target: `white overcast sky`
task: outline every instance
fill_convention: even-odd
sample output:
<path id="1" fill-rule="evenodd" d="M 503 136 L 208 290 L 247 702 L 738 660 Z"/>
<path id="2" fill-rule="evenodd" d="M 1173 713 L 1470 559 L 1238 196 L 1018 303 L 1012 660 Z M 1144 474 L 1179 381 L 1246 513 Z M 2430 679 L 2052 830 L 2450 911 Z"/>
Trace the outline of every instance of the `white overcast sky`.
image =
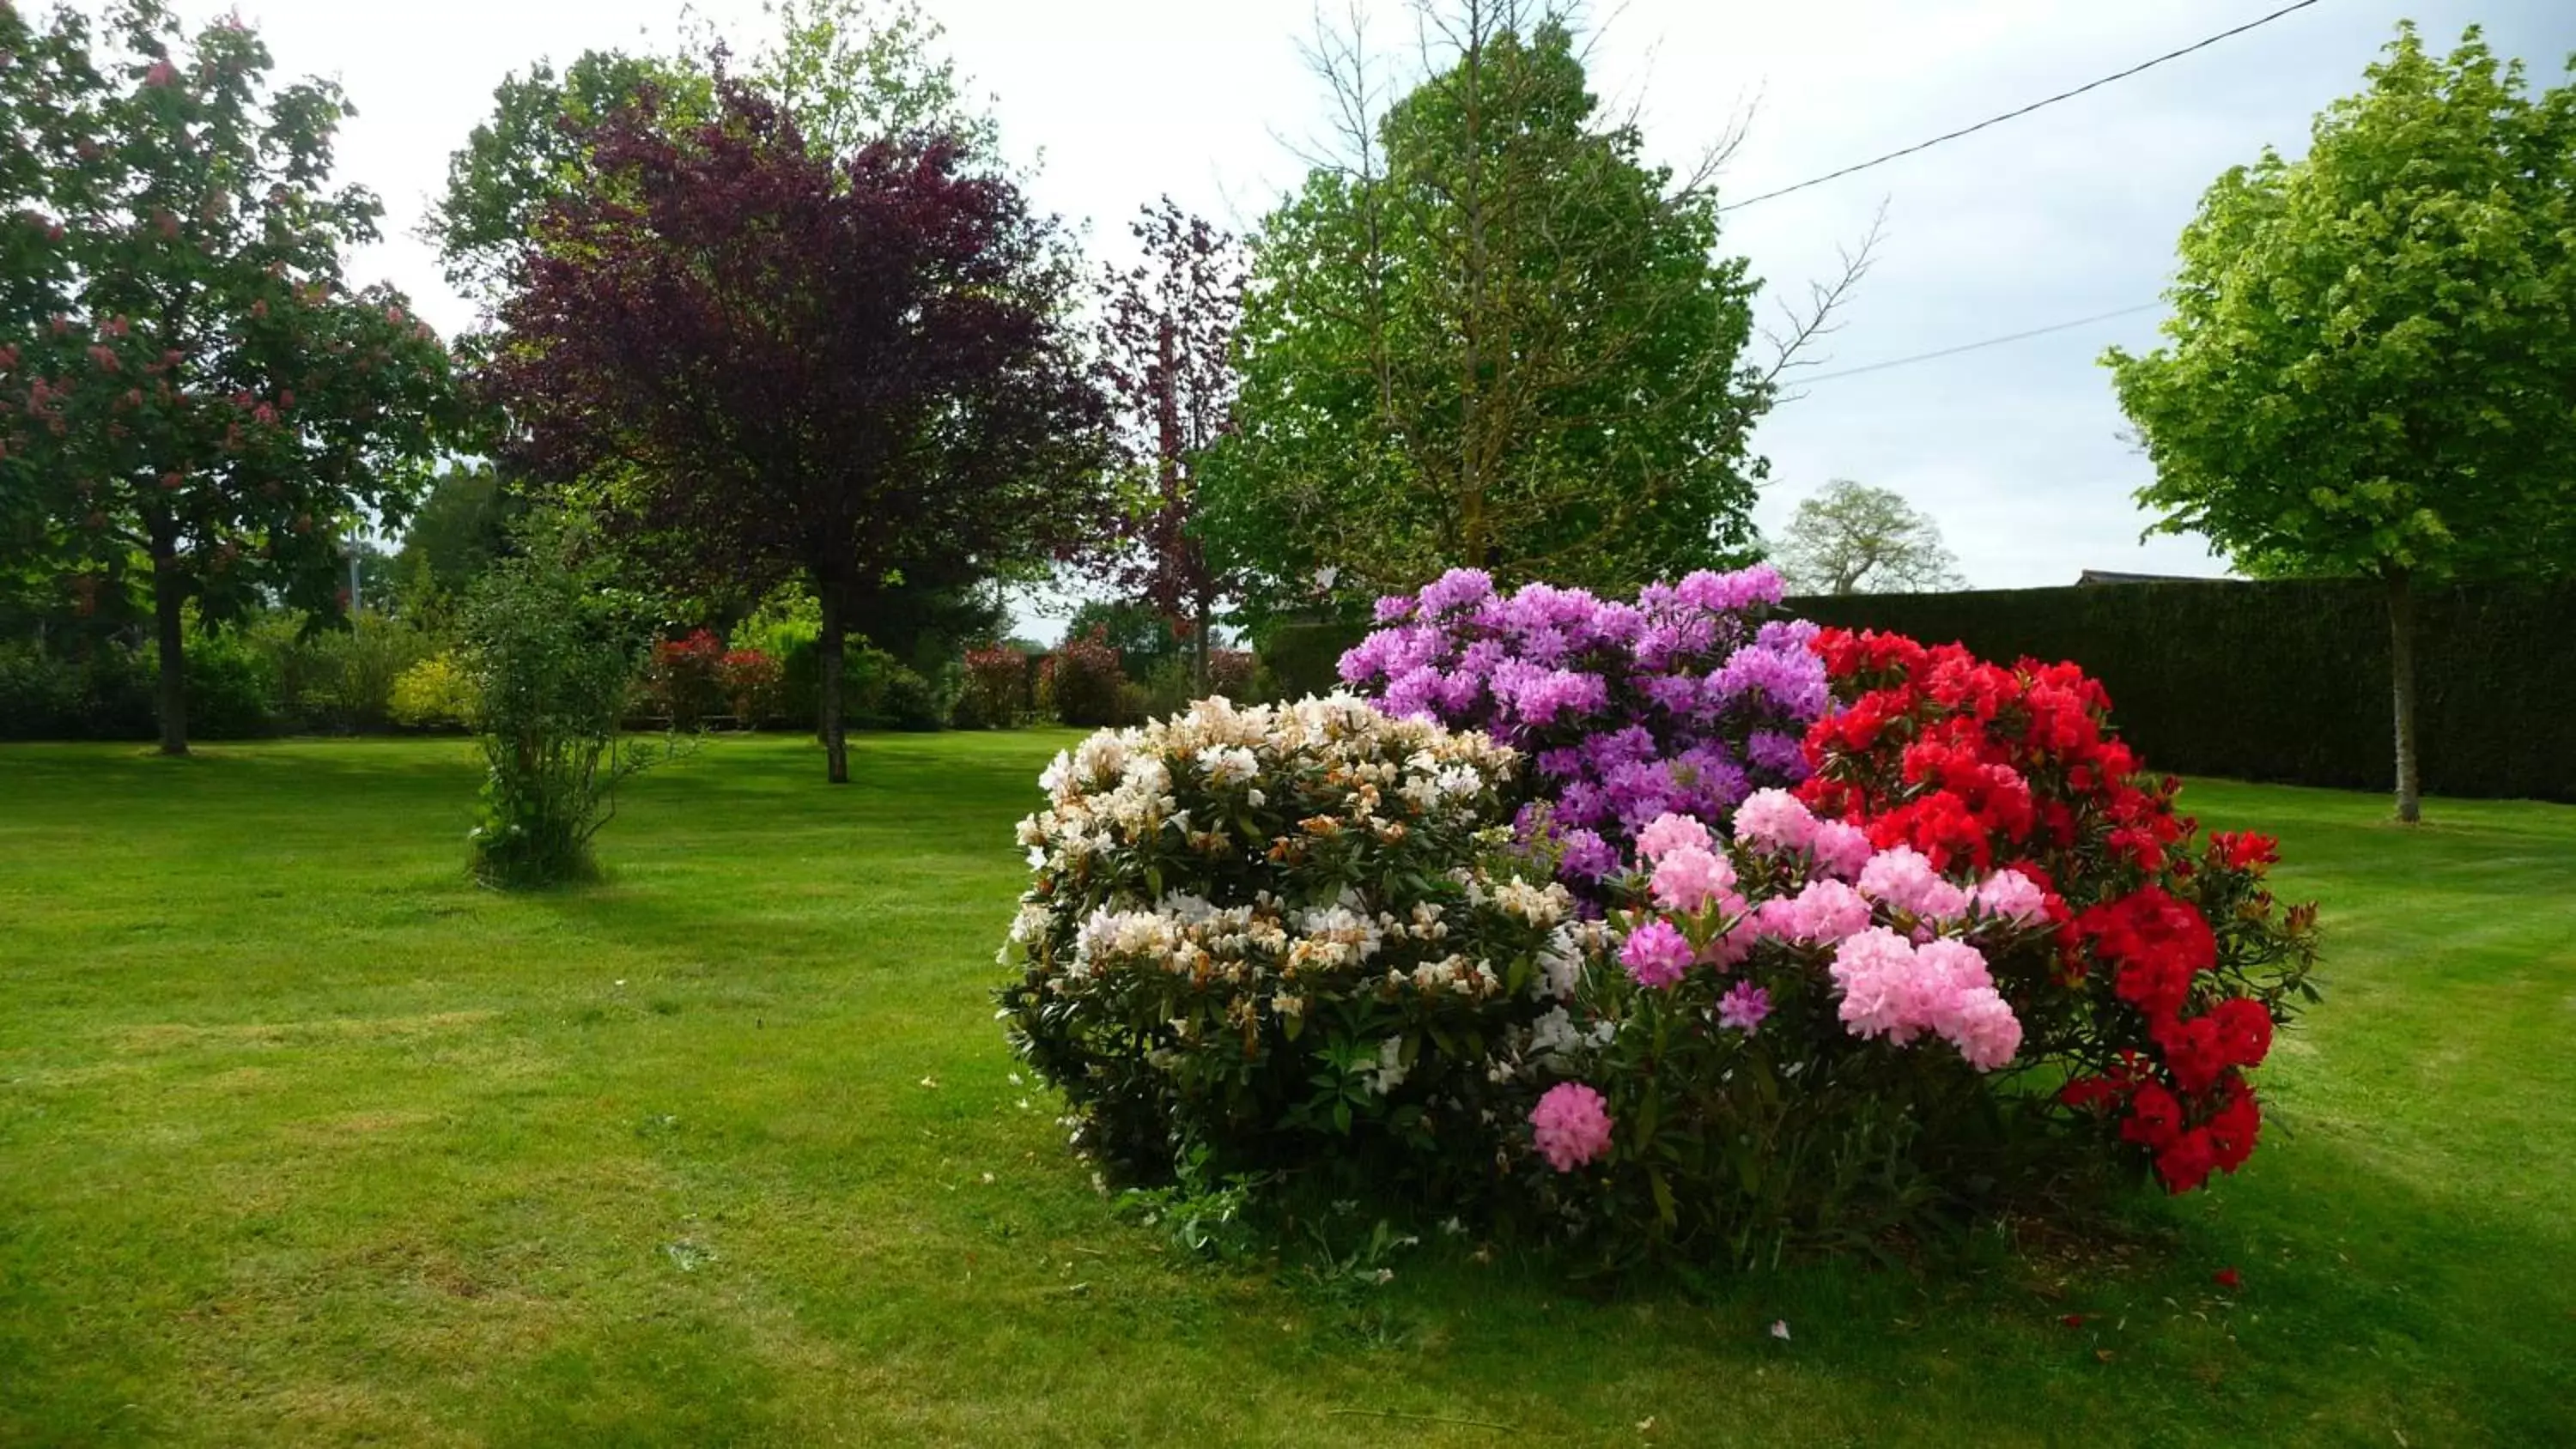
<path id="1" fill-rule="evenodd" d="M 2317 109 L 2360 86 L 2362 69 L 2408 15 L 2445 51 L 2474 22 L 2501 54 L 2525 58 L 2535 85 L 2559 84 L 2576 41 L 2576 0 L 2325 0 L 2207 50 L 1958 142 L 1729 216 L 1723 245 L 1749 256 L 1768 293 L 1796 297 L 1887 204 L 1883 250 L 1819 371 L 1847 369 L 2154 301 L 2170 269 L 2175 238 L 2211 178 L 2270 144 L 2297 153 Z M 2120 69 L 2277 9 L 2285 0 L 1809 0 L 1799 4 L 1610 0 L 1592 80 L 1602 95 L 1642 101 L 1649 147 L 1676 161 L 1719 132 L 1746 97 L 1761 105 L 1720 193 L 1746 197 L 1905 145 Z M 2147 521 L 2129 497 L 2147 476 L 2095 359 L 2106 345 L 2151 346 L 2159 315 L 2151 311 L 1947 359 L 1818 384 L 1764 422 L 1755 443 L 1773 467 L 1758 519 L 1775 534 L 1801 498 L 1834 476 L 1893 487 L 1936 517 L 1975 587 L 2069 583 L 2083 567 L 2212 574 L 2224 567 L 2192 539 L 2138 540 Z M 1118 253 L 1136 205 L 1165 192 L 1217 219 L 1247 228 L 1300 172 L 1280 140 L 1314 134 L 1322 108 L 1297 46 L 1313 29 L 1314 0 L 925 0 L 962 69 L 992 96 L 1011 152 L 1044 159 L 1033 186 L 1040 204 L 1088 230 L 1095 253 Z M 352 280 L 391 279 L 450 334 L 471 320 L 411 231 L 502 76 L 546 55 L 561 63 L 588 47 L 668 44 L 679 0 L 239 0 L 287 73 L 335 76 L 360 110 L 340 140 L 341 173 L 383 194 L 389 238 L 358 259 Z M 744 46 L 765 32 L 759 0 L 697 0 L 696 8 Z M 1399 0 L 1376 0 L 1376 29 L 1391 43 L 1411 33 Z M 195 17 L 233 7 L 181 0 Z"/>

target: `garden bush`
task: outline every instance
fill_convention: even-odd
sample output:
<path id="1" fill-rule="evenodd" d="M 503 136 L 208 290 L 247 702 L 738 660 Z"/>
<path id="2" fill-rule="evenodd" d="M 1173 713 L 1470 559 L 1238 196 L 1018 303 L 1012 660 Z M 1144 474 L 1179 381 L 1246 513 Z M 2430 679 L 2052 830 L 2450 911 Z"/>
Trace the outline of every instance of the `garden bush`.
<path id="1" fill-rule="evenodd" d="M 698 629 L 678 639 L 664 638 L 653 642 L 643 679 L 645 699 L 656 716 L 676 730 L 700 729 L 709 717 L 725 711 L 727 702 L 722 673 L 726 649 L 723 641 L 710 630 Z"/>
<path id="2" fill-rule="evenodd" d="M 1128 724 L 1142 717 L 1134 712 L 1141 695 L 1130 693 L 1118 652 L 1110 643 L 1104 630 L 1096 627 L 1085 634 L 1071 635 L 1040 663 L 1038 690 L 1041 710 L 1065 725 L 1097 727 Z"/>
<path id="3" fill-rule="evenodd" d="M 1760 617 L 1778 589 L 1765 572 L 1697 576 L 1623 606 L 1538 586 L 1504 598 L 1466 574 L 1380 608 L 1388 626 L 1350 652 L 1344 672 L 1379 691 L 1386 714 L 1346 698 L 1243 712 L 1215 701 L 1142 731 L 1100 735 L 1049 771 L 1050 808 L 1021 827 L 1036 874 L 1003 958 L 1021 971 L 1002 998 L 1020 1049 L 1074 1104 L 1078 1145 L 1133 1170 L 1211 1161 L 1223 1170 L 1403 1185 L 1401 1200 L 1425 1215 L 1475 1212 L 1579 1247 L 1602 1265 L 1752 1263 L 1818 1244 L 1886 1246 L 1986 1212 L 2064 1210 L 2140 1180 L 2187 1192 L 2244 1163 L 2262 1126 L 2250 1073 L 2313 991 L 2314 911 L 2269 894 L 2267 837 L 2200 833 L 2111 727 L 2108 695 L 2072 664 L 1989 664 L 1960 649 Z M 1463 928 L 1504 987 L 1461 1017 L 1422 1022 L 1419 957 L 1391 955 L 1426 923 Z M 1371 1064 L 1401 1069 L 1379 1086 L 1439 1085 L 1427 1096 L 1369 1092 Z M 1308 1045 L 1327 1001 L 1338 1029 Z"/>
<path id="4" fill-rule="evenodd" d="M 968 650 L 963 658 L 963 680 L 954 721 L 962 728 L 1011 728 L 1021 723 L 1030 692 L 1028 656 L 1005 642 Z"/>
<path id="5" fill-rule="evenodd" d="M 1868 1236 L 1922 1217 L 2007 1202 L 2060 1201 L 2139 1175 L 2182 1193 L 2243 1164 L 2262 1121 L 2249 1078 L 2281 1024 L 2312 996 L 2313 910 L 2280 906 L 2262 884 L 2273 842 L 2221 832 L 2204 841 L 2109 727 L 2106 694 L 2071 665 L 2001 667 L 1901 638 L 1827 631 L 1814 641 L 1843 702 L 1807 739 L 1817 770 L 1797 791 L 1758 791 L 1732 817 L 1732 840 L 1680 815 L 1651 822 L 1618 889 L 1617 956 L 1591 962 L 1575 1012 L 1579 1045 L 1532 1119 L 1543 1202 L 1618 1259 L 1659 1254 L 1748 1261 L 1795 1241 Z M 1560 1118 L 1584 1129 L 1568 1143 Z"/>
<path id="6" fill-rule="evenodd" d="M 418 662 L 397 677 L 390 692 L 387 715 L 397 724 L 412 729 L 470 729 L 478 717 L 474 678 L 455 652 L 448 651 Z"/>
<path id="7" fill-rule="evenodd" d="M 616 789 L 625 779 L 668 754 L 619 737 L 619 724 L 649 648 L 641 603 L 618 589 L 582 552 L 572 525 L 540 519 L 523 530 L 521 552 L 498 563 L 475 582 L 464 607 L 467 653 L 488 769 L 479 821 L 469 836 L 474 874 L 486 884 L 508 888 L 539 886 L 593 875 L 592 837 L 614 814 Z"/>
<path id="8" fill-rule="evenodd" d="M 739 728 L 756 730 L 782 719 L 787 690 L 785 669 L 780 660 L 759 648 L 736 647 L 726 650 L 717 663 L 716 678 L 724 700 Z"/>
<path id="9" fill-rule="evenodd" d="M 282 609 L 264 616 L 245 631 L 245 641 L 263 657 L 276 689 L 269 708 L 277 728 L 298 732 L 347 734 L 382 730 L 394 722 L 390 709 L 395 680 L 438 647 L 439 642 L 408 621 L 363 611 L 335 623 L 315 621 Z"/>
<path id="10" fill-rule="evenodd" d="M 1046 770 L 1047 808 L 1019 826 L 1036 873 L 1002 955 L 1019 976 L 1000 996 L 1017 1051 L 1071 1103 L 1077 1146 L 1133 1181 L 1169 1181 L 1185 1162 L 1209 1174 L 1257 1173 L 1418 1188 L 1445 1202 L 1478 1196 L 1526 1098 L 1512 1072 L 1564 1038 L 1560 997 L 1574 978 L 1581 937 L 1562 886 L 1531 881 L 1503 826 L 1512 755 L 1481 736 L 1388 717 L 1346 697 L 1240 710 L 1214 699 L 1179 717 L 1092 737 Z"/>
<path id="11" fill-rule="evenodd" d="M 207 739 L 255 738 L 274 732 L 279 725 L 280 682 L 274 661 L 239 630 L 226 630 L 191 635 L 184 653 L 184 682 L 189 729 L 195 736 Z"/>

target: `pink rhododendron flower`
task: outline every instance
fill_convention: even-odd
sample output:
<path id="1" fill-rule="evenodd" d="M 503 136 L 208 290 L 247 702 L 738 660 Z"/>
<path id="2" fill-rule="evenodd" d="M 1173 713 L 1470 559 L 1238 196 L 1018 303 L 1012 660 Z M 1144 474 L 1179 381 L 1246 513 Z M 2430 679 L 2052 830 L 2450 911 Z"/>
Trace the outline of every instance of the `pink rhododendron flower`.
<path id="1" fill-rule="evenodd" d="M 1714 901 L 1731 910 L 1742 910 L 1742 899 L 1732 893 L 1737 880 L 1731 862 L 1709 850 L 1685 846 L 1670 851 L 1658 862 L 1652 878 L 1652 891 L 1656 903 L 1667 909 L 1696 913 Z"/>
<path id="2" fill-rule="evenodd" d="M 1718 1002 L 1717 1019 L 1720 1026 L 1752 1034 L 1770 1011 L 1770 1001 L 1767 991 L 1749 982 L 1739 982 Z"/>
<path id="3" fill-rule="evenodd" d="M 1667 987 L 1681 979 L 1694 957 L 1694 949 L 1684 934 L 1667 921 L 1659 918 L 1649 921 L 1632 932 L 1622 947 L 1621 960 L 1632 979 L 1642 986 L 1653 988 Z"/>
<path id="4" fill-rule="evenodd" d="M 1677 850 L 1686 848 L 1707 851 L 1711 849 L 1712 838 L 1706 826 L 1695 818 L 1667 813 L 1657 817 L 1639 833 L 1637 844 L 1639 855 L 1650 861 L 1656 861 Z"/>
<path id="5" fill-rule="evenodd" d="M 1966 892 L 1940 875 L 1929 859 L 1907 846 L 1901 845 L 1873 856 L 1859 874 L 1858 883 L 1861 892 L 1923 919 L 1938 920 L 1952 919 L 1964 914 L 1969 900 Z"/>
<path id="6" fill-rule="evenodd" d="M 2041 921 L 2046 917 L 2045 891 L 2027 876 L 2016 870 L 2004 869 L 1995 872 L 1978 885 L 1973 893 L 1974 902 L 1985 913 L 2027 924 Z"/>
<path id="7" fill-rule="evenodd" d="M 1830 875 L 1846 880 L 1856 878 L 1872 857 L 1874 849 L 1864 828 L 1842 821 L 1818 821 L 1807 845 L 1819 869 Z"/>
<path id="8" fill-rule="evenodd" d="M 1569 1172 L 1600 1157 L 1610 1146 L 1612 1125 L 1603 1096 L 1591 1087 L 1577 1083 L 1558 1083 L 1543 1095 L 1530 1114 L 1535 1146 L 1557 1172 Z"/>
<path id="9" fill-rule="evenodd" d="M 1883 1037 L 1900 1047 L 1927 1033 L 1942 1037 L 1980 1071 L 1991 1071 L 2009 1061 L 2020 1045 L 2022 1027 L 1995 989 L 1983 956 L 1963 941 L 1937 939 L 1918 945 L 1885 928 L 1873 928 L 1844 940 L 1829 971 L 1844 994 L 1837 1012 L 1851 1034 L 1864 1038 Z"/>
<path id="10" fill-rule="evenodd" d="M 1869 927 L 1872 913 L 1871 903 L 1850 885 L 1827 877 L 1809 881 L 1796 896 L 1775 898 L 1764 903 L 1756 918 L 1758 932 L 1774 938 L 1819 945 L 1836 943 Z"/>
<path id="11" fill-rule="evenodd" d="M 1785 789 L 1771 788 L 1753 792 L 1736 811 L 1733 829 L 1738 839 L 1783 852 L 1806 848 L 1819 824 L 1806 805 Z"/>

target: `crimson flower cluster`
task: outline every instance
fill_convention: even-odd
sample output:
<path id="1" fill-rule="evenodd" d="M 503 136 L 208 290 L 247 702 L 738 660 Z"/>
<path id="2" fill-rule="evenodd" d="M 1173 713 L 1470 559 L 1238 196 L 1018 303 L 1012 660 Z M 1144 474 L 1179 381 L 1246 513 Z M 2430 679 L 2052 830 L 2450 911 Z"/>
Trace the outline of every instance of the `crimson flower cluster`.
<path id="1" fill-rule="evenodd" d="M 2117 1126 L 2118 1139 L 2144 1150 L 2168 1190 L 2186 1192 L 2245 1162 L 2258 1138 L 2262 1112 L 2244 1072 L 2261 1064 L 2293 996 L 2311 995 L 2304 978 L 2313 954 L 2313 907 L 2277 911 L 2262 879 L 2278 852 L 2268 836 L 2217 831 L 2195 849 L 2196 823 L 2175 810 L 2176 780 L 2143 776 L 2137 755 L 2111 733 L 2107 691 L 2071 664 L 1992 664 L 1955 645 L 1929 647 L 1895 634 L 1824 629 L 1812 642 L 1843 705 L 1810 730 L 1805 748 L 1815 772 L 1798 789 L 1812 810 L 1862 827 L 1879 850 L 1908 845 L 1943 870 L 2011 868 L 2041 885 L 2052 939 L 2024 975 L 2015 1008 L 2035 1028 L 2029 1057 L 2069 1063 L 2058 1102 Z"/>

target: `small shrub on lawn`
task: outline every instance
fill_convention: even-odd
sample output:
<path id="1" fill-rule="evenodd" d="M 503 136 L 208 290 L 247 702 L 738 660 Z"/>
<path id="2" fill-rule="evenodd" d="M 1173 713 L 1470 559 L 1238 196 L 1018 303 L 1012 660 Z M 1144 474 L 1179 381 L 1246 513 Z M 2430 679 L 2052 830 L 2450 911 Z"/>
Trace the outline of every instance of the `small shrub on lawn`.
<path id="1" fill-rule="evenodd" d="M 1040 665 L 1039 690 L 1041 708 L 1060 722 L 1069 725 L 1095 727 L 1126 724 L 1142 717 L 1131 712 L 1137 697 L 1127 693 L 1128 683 L 1117 649 L 1110 644 L 1105 629 L 1096 626 L 1086 634 L 1068 636 Z"/>
<path id="2" fill-rule="evenodd" d="M 465 632 L 488 774 L 478 823 L 469 836 L 474 873 L 486 884 L 507 888 L 540 886 L 593 875 L 592 837 L 614 814 L 616 789 L 625 779 L 667 756 L 670 750 L 621 740 L 617 728 L 649 646 L 641 607 L 583 556 L 569 525 L 541 522 L 526 529 L 521 553 L 498 563 L 477 582 L 465 605 Z"/>
<path id="3" fill-rule="evenodd" d="M 738 647 L 727 650 L 720 658 L 716 672 L 718 686 L 739 728 L 758 729 L 781 717 L 786 694 L 785 666 L 775 657 L 757 648 Z"/>
<path id="4" fill-rule="evenodd" d="M 1012 728 L 1021 723 L 1029 688 L 1027 656 L 1015 647 L 999 643 L 966 651 L 963 661 L 964 678 L 955 721 L 962 728 Z"/>
<path id="5" fill-rule="evenodd" d="M 652 645 L 644 676 L 645 695 L 653 712 L 678 730 L 695 730 L 726 707 L 726 692 L 722 677 L 725 645 L 711 630 L 698 629 L 679 639 L 659 639 Z"/>

